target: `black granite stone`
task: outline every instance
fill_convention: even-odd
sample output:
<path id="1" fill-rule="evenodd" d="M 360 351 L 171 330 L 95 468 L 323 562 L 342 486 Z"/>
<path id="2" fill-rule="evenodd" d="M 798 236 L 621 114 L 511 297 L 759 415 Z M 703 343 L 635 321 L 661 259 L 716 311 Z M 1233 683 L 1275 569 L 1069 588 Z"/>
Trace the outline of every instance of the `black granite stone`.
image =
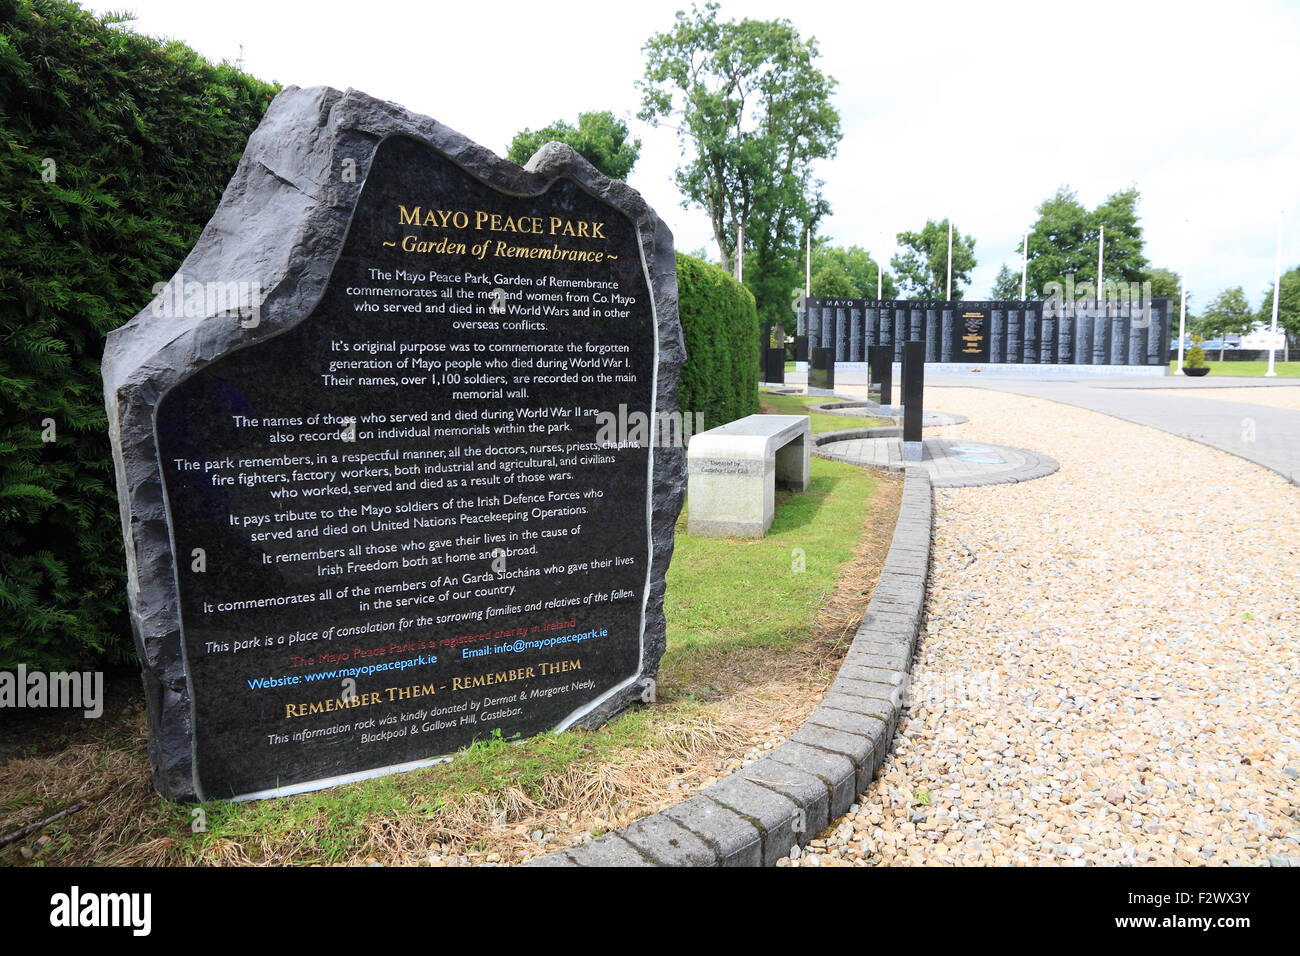
<path id="1" fill-rule="evenodd" d="M 1039 355 L 1039 347 L 1040 319 L 1039 314 L 1036 310 L 1027 308 L 1023 314 L 1023 329 L 1022 333 L 1023 355 L 1023 364 L 1037 364 Z"/>
<path id="2" fill-rule="evenodd" d="M 808 362 L 809 338 L 807 335 L 797 335 L 795 338 L 795 361 L 800 362 Z"/>
<path id="3" fill-rule="evenodd" d="M 834 351 L 829 348 L 810 349 L 808 380 L 808 388 L 829 391 L 833 391 L 835 384 L 835 364 Z"/>
<path id="4" fill-rule="evenodd" d="M 869 384 L 880 389 L 879 404 L 888 405 L 892 403 L 892 347 L 888 345 L 870 347 L 868 351 Z"/>
<path id="5" fill-rule="evenodd" d="M 759 328 L 759 346 L 758 359 L 760 375 L 765 372 L 766 352 L 770 348 L 771 340 L 771 334 L 772 328 L 770 323 L 760 323 Z"/>
<path id="6" fill-rule="evenodd" d="M 884 300 L 809 298 L 810 346 L 835 349 L 838 361 L 867 362 L 866 352 L 873 347 L 891 347 L 894 362 L 900 362 L 905 341 L 925 342 L 927 362 L 986 364 L 1160 364 L 1169 336 L 1170 300 L 1157 298 L 1150 303 L 1148 320 L 1141 309 L 1125 307 L 1122 311 L 1096 319 L 1098 304 L 1072 300 L 1000 301 Z"/>
<path id="7" fill-rule="evenodd" d="M 932 362 L 940 362 L 940 327 L 939 310 L 930 307 L 926 312 L 926 322 L 924 339 L 926 346 L 926 360 Z"/>
<path id="8" fill-rule="evenodd" d="M 922 438 L 922 424 L 925 358 L 924 353 L 924 343 L 916 342 L 907 342 L 904 347 L 904 354 L 902 368 L 902 400 L 904 408 L 903 423 L 903 442 L 920 442 Z"/>
<path id="9" fill-rule="evenodd" d="M 967 305 L 958 310 L 954 322 L 955 327 L 954 360 L 963 362 L 988 363 L 990 355 L 989 328 L 991 310 L 982 307 Z"/>
<path id="10" fill-rule="evenodd" d="M 768 384 L 784 384 L 784 377 L 786 357 L 786 352 L 783 346 L 782 348 L 770 348 L 765 350 L 766 363 L 764 381 Z"/>
<path id="11" fill-rule="evenodd" d="M 289 87 L 276 97 L 249 142 L 219 207 L 167 290 L 108 340 L 102 369 L 126 543 L 128 596 L 146 692 L 151 767 L 156 788 L 170 799 L 227 798 L 313 788 L 434 758 L 499 732 L 504 738 L 600 722 L 639 699 L 664 650 L 663 583 L 686 484 L 683 449 L 648 441 L 644 421 L 674 415 L 682 349 L 672 234 L 635 191 L 603 176 L 566 145 L 548 143 L 521 170 L 435 121 L 357 92 Z M 192 284 L 265 289 L 255 309 L 174 309 L 175 290 Z M 616 413 L 624 417 L 615 442 L 606 426 Z"/>

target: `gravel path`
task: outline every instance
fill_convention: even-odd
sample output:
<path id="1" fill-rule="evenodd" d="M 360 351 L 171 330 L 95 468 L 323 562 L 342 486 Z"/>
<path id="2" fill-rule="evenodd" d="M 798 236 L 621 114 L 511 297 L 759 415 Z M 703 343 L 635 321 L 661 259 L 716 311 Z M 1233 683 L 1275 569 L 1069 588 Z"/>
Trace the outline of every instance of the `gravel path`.
<path id="1" fill-rule="evenodd" d="M 1296 726 L 1300 663 L 1300 488 L 1245 460 L 1165 433 L 1074 407 L 983 389 L 934 389 L 935 403 L 971 416 L 969 424 L 934 430 L 941 436 L 1015 445 L 1046 452 L 1062 463 L 1057 475 L 1022 484 L 936 491 L 935 542 L 930 595 L 909 697 L 891 755 L 856 807 L 786 865 L 968 864 L 1300 864 L 1300 802 L 1294 790 L 1300 765 L 1300 730 Z"/>

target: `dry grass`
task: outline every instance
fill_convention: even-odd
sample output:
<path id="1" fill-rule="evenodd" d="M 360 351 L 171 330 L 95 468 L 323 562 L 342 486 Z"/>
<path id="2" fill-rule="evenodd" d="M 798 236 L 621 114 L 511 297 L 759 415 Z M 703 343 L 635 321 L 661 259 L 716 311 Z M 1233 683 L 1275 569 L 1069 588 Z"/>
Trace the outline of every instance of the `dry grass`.
<path id="1" fill-rule="evenodd" d="M 881 472 L 869 519 L 853 556 L 821 610 L 809 638 L 790 648 L 755 648 L 725 657 L 712 685 L 722 696 L 705 701 L 679 698 L 645 710 L 642 739 L 593 760 L 576 759 L 534 787 L 508 785 L 468 789 L 430 799 L 418 772 L 336 789 L 328 798 L 310 794 L 279 803 L 240 834 L 190 834 L 191 808 L 165 802 L 153 791 L 149 776 L 143 703 L 136 697 L 113 719 L 106 718 L 81 739 L 50 755 L 9 758 L 0 777 L 0 836 L 86 799 L 90 806 L 0 851 L 0 864 L 21 864 L 33 858 L 63 865 L 310 865 L 314 863 L 457 865 L 520 861 L 579 842 L 675 803 L 739 767 L 747 755 L 788 737 L 806 719 L 831 682 L 839 660 L 868 603 L 889 546 L 901 496 L 901 478 Z M 322 842 L 342 830 L 348 838 L 343 853 L 323 856 Z M 388 811 L 396 803 L 402 812 L 377 812 L 362 796 L 379 786 Z M 580 757 L 589 733 L 572 730 L 562 736 Z"/>

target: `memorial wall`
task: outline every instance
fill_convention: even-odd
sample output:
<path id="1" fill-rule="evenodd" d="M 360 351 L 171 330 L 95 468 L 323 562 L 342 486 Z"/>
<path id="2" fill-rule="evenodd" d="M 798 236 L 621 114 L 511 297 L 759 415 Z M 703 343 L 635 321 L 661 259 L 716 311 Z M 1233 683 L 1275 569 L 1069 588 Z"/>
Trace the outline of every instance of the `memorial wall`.
<path id="1" fill-rule="evenodd" d="M 839 363 L 865 363 L 867 347 L 893 346 L 895 362 L 901 362 L 904 341 L 924 342 L 926 363 L 979 364 L 1165 366 L 1169 347 L 1171 302 L 1167 299 L 1153 299 L 1146 302 L 878 300 L 807 298 L 805 311 L 799 315 L 797 335 L 807 335 L 809 348 L 830 348 Z"/>

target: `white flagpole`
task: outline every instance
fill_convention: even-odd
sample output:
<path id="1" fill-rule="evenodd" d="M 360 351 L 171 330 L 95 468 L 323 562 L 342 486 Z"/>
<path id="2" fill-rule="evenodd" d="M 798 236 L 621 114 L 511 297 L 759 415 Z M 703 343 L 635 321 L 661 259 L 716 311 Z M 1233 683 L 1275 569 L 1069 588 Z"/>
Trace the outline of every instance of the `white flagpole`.
<path id="1" fill-rule="evenodd" d="M 885 246 L 882 240 L 882 255 L 878 258 L 877 265 L 877 300 L 881 300 L 883 296 L 883 250 Z"/>
<path id="2" fill-rule="evenodd" d="M 805 297 L 811 297 L 811 285 L 810 281 L 811 269 L 811 229 L 810 226 L 807 230 L 806 276 Z"/>
<path id="3" fill-rule="evenodd" d="M 1186 314 L 1187 280 L 1187 265 L 1185 261 L 1180 288 L 1181 295 L 1178 351 L 1176 374 L 1183 370 Z"/>
<path id="4" fill-rule="evenodd" d="M 1022 255 L 1022 281 L 1021 286 L 1022 302 L 1026 300 L 1027 261 L 1027 249 L 1028 231 L 1024 235 Z"/>
<path id="5" fill-rule="evenodd" d="M 736 258 L 736 277 L 737 281 L 743 281 L 743 224 L 738 227 L 738 240 Z"/>
<path id="6" fill-rule="evenodd" d="M 947 279 L 945 299 L 951 302 L 951 283 L 952 265 L 951 261 L 952 255 L 952 241 L 953 229 L 950 212 L 948 219 L 948 240 L 947 263 Z"/>
<path id="7" fill-rule="evenodd" d="M 1279 213 L 1277 248 L 1275 262 L 1275 277 L 1273 295 L 1271 330 L 1268 369 L 1265 373 L 1266 377 L 1276 377 L 1275 364 L 1275 350 L 1279 311 L 1280 293 L 1280 273 L 1282 246 L 1283 224 L 1283 214 Z"/>
<path id="8" fill-rule="evenodd" d="M 1096 284 L 1096 299 L 1099 303 L 1103 297 L 1103 273 L 1104 251 L 1104 225 L 1100 225 L 1099 230 L 1098 261 L 1098 274 Z"/>

